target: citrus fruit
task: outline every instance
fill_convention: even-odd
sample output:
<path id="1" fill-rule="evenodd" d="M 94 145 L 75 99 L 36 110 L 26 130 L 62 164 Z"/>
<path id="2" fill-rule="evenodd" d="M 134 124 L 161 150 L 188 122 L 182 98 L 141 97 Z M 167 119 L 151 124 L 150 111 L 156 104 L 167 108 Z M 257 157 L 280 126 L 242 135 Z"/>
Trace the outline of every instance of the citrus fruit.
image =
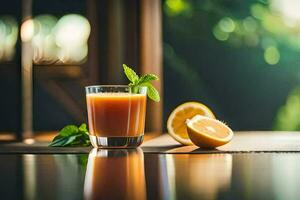
<path id="1" fill-rule="evenodd" d="M 191 145 L 193 144 L 191 140 L 190 140 L 187 132 L 186 121 L 187 119 L 191 119 L 196 115 L 200 115 L 212 118 L 216 119 L 215 118 L 215 117 L 211 110 L 206 106 L 200 103 L 196 102 L 188 102 L 178 106 L 170 115 L 168 119 L 167 124 L 168 133 L 176 140 L 182 144 L 187 145 Z"/>
<path id="2" fill-rule="evenodd" d="M 187 120 L 187 130 L 189 137 L 194 144 L 200 147 L 205 148 L 214 148 L 223 145 L 227 143 L 232 139 L 233 135 L 233 131 L 225 124 L 218 120 L 210 118 L 201 115 L 197 115 L 192 118 L 193 119 Z"/>

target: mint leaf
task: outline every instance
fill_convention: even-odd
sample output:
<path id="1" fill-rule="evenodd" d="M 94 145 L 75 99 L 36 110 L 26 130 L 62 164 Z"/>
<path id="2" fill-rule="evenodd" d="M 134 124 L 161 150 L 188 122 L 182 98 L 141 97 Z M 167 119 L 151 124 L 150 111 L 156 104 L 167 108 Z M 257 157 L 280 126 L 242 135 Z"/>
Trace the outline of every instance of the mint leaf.
<path id="1" fill-rule="evenodd" d="M 52 141 L 49 146 L 56 147 L 75 146 L 90 146 L 91 144 L 89 138 L 88 132 L 86 124 L 83 123 L 78 127 L 74 125 L 68 125 L 63 128 L 59 133 Z"/>
<path id="2" fill-rule="evenodd" d="M 87 133 L 88 132 L 87 127 L 88 126 L 84 123 L 82 123 L 79 128 L 79 131 L 86 132 Z"/>
<path id="3" fill-rule="evenodd" d="M 83 146 L 81 147 L 86 146 L 90 146 L 90 143 L 88 135 L 85 135 L 88 137 L 86 138 L 84 134 L 80 134 L 82 135 L 77 135 L 75 139 L 75 140 L 69 142 L 71 143 L 68 143 L 68 146 Z"/>
<path id="4" fill-rule="evenodd" d="M 156 80 L 160 80 L 159 79 L 156 75 L 152 74 L 147 74 L 145 75 L 144 75 L 139 79 L 138 84 L 142 84 L 148 82 Z"/>
<path id="5" fill-rule="evenodd" d="M 75 140 L 77 136 L 75 135 L 72 135 L 64 137 L 52 142 L 50 145 L 50 146 L 55 147 L 67 146 L 67 145 L 71 143 Z"/>
<path id="6" fill-rule="evenodd" d="M 60 135 L 56 135 L 52 141 L 53 142 L 54 142 L 64 137 Z"/>
<path id="7" fill-rule="evenodd" d="M 151 83 L 151 81 L 159 80 L 159 79 L 156 75 L 152 74 L 146 74 L 140 77 L 129 67 L 127 65 L 123 64 L 124 72 L 128 79 L 129 79 L 130 83 L 128 84 L 130 88 L 130 92 L 134 93 L 138 93 L 141 86 L 146 86 L 148 90 L 147 89 L 147 94 L 149 98 L 157 102 L 161 101 L 160 100 L 160 97 L 158 92 L 155 88 Z"/>
<path id="8" fill-rule="evenodd" d="M 147 86 L 147 94 L 149 98 L 156 102 L 159 102 L 160 100 L 160 98 L 159 93 L 151 83 L 144 83 L 143 86 Z"/>
<path id="9" fill-rule="evenodd" d="M 73 125 L 68 125 L 66 126 L 62 129 L 60 130 L 59 134 L 62 136 L 69 136 L 69 135 L 78 133 L 79 130 L 77 126 Z"/>
<path id="10" fill-rule="evenodd" d="M 135 72 L 134 70 L 133 70 L 125 64 L 123 64 L 123 66 L 124 72 L 128 79 L 133 83 L 137 83 L 139 79 L 139 77 Z"/>

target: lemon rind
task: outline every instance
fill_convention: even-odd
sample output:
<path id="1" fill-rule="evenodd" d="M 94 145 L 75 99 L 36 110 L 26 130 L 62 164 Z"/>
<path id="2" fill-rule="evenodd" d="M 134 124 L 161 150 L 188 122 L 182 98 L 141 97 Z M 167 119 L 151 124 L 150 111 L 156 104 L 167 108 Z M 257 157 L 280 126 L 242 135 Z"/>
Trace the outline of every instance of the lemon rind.
<path id="1" fill-rule="evenodd" d="M 197 102 L 188 102 L 181 104 L 174 109 L 171 113 L 167 121 L 167 128 L 169 135 L 170 135 L 177 141 L 182 144 L 187 145 L 193 145 L 193 143 L 190 138 L 184 139 L 180 137 L 175 134 L 174 133 L 171 123 L 172 119 L 173 120 L 175 116 L 176 115 L 174 114 L 178 112 L 178 110 L 183 109 L 189 104 L 191 104 L 190 107 L 194 107 L 199 108 L 199 107 L 203 108 L 203 110 L 205 114 L 205 116 L 209 116 L 210 118 L 215 119 L 215 116 L 211 110 L 205 105 L 201 103 Z M 195 106 L 196 105 L 198 106 Z"/>

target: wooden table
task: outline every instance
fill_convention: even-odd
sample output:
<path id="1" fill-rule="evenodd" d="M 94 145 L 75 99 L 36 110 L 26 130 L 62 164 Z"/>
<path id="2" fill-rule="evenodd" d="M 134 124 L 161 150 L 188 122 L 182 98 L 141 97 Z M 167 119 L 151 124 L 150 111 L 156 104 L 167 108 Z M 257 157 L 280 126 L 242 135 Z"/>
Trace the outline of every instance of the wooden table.
<path id="1" fill-rule="evenodd" d="M 300 199 L 299 185 L 300 181 L 300 156 L 297 144 L 300 139 L 300 133 L 278 133 L 254 132 L 252 133 L 237 133 L 235 138 L 246 146 L 255 143 L 257 151 L 253 150 L 247 151 L 238 145 L 239 149 L 227 152 L 236 141 L 229 145 L 210 152 L 193 147 L 182 150 L 183 147 L 176 144 L 164 144 L 165 148 L 157 143 L 157 139 L 145 142 L 143 147 L 138 149 L 102 150 L 79 148 L 77 152 L 73 149 L 49 150 L 47 154 L 45 145 L 36 146 L 29 151 L 22 152 L 21 146 L 17 147 L 17 151 L 8 151 L 9 147 L 13 150 L 13 146 L 0 147 L 0 189 L 1 199 L 102 199 L 217 199 Z M 263 138 L 269 141 L 254 142 L 255 136 L 259 141 Z M 265 151 L 262 145 L 271 146 Z M 169 140 L 165 135 L 163 141 L 165 142 Z M 154 141 L 155 146 L 149 146 Z M 281 151 L 273 149 L 279 147 Z M 250 141 L 247 145 L 247 136 Z"/>

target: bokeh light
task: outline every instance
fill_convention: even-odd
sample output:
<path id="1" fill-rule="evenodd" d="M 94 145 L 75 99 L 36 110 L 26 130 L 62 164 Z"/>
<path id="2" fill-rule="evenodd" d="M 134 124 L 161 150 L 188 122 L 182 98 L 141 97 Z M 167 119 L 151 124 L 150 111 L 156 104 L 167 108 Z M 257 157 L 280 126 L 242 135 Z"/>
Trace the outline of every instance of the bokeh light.
<path id="1" fill-rule="evenodd" d="M 34 35 L 32 39 L 33 55 L 33 61 L 36 63 L 45 63 L 52 62 L 57 59 L 56 53 L 57 49 L 57 48 L 54 41 L 53 30 L 57 22 L 57 18 L 51 15 L 39 15 L 34 18 Z"/>
<path id="2" fill-rule="evenodd" d="M 217 40 L 225 42 L 234 47 L 241 47 L 244 45 L 250 47 L 261 47 L 264 53 L 263 57 L 266 63 L 270 65 L 274 65 L 278 63 L 281 57 L 280 48 L 285 48 L 286 47 L 300 52 L 300 1 L 296 0 L 271 0 L 268 2 L 257 2 L 250 5 L 249 10 L 251 15 L 243 17 L 239 16 L 221 16 L 219 20 L 213 28 L 212 32 Z M 286 56 L 283 53 L 282 56 Z"/>
<path id="3" fill-rule="evenodd" d="M 69 14 L 62 17 L 57 23 L 55 29 L 56 44 L 61 47 L 80 46 L 85 44 L 86 43 L 89 36 L 91 27 L 87 19 L 80 15 L 73 14 Z"/>
<path id="4" fill-rule="evenodd" d="M 271 65 L 274 65 L 278 63 L 280 59 L 280 54 L 277 48 L 278 47 L 272 46 L 266 48 L 264 54 L 264 58 L 267 63 Z"/>
<path id="5" fill-rule="evenodd" d="M 300 1 L 298 0 L 272 0 L 271 3 L 271 8 L 279 13 L 282 17 L 286 25 L 293 27 L 299 25 L 300 21 L 300 11 L 299 13 L 300 7 Z"/>
<path id="6" fill-rule="evenodd" d="M 257 28 L 257 22 L 250 16 L 246 18 L 245 18 L 242 23 L 243 23 L 243 26 L 246 31 L 251 33 L 255 33 L 255 32 Z"/>
<path id="7" fill-rule="evenodd" d="M 300 0 L 256 0 L 237 4 L 230 1 L 195 1 L 191 0 L 181 1 L 178 5 L 171 0 L 164 0 L 164 53 L 165 65 L 172 73 L 166 78 L 173 81 L 177 74 L 181 74 L 183 83 L 187 85 L 194 85 L 188 81 L 192 75 L 197 74 L 200 78 L 193 80 L 203 86 L 202 93 L 207 92 L 207 102 L 226 110 L 223 114 L 226 115 L 228 105 L 221 101 L 217 103 L 219 97 L 209 93 L 210 85 L 209 78 L 203 79 L 201 71 L 206 70 L 207 62 L 211 66 L 208 70 L 212 77 L 216 71 L 228 71 L 232 78 L 227 78 L 224 82 L 230 80 L 230 84 L 234 86 L 238 83 L 245 85 L 242 89 L 236 87 L 237 94 L 242 93 L 250 97 L 243 99 L 248 106 L 252 104 L 246 101 L 257 94 L 256 101 L 261 103 L 252 103 L 256 105 L 268 106 L 260 121 L 258 120 L 247 123 L 247 117 L 256 115 L 246 106 L 241 106 L 242 113 L 234 107 L 230 108 L 237 118 L 231 116 L 233 126 L 260 129 L 269 129 L 273 125 L 275 130 L 283 130 L 300 131 L 300 86 L 295 94 L 289 95 L 287 100 L 278 114 L 276 122 L 271 121 L 276 117 L 274 113 L 280 108 L 289 90 L 300 83 L 299 60 L 297 56 L 300 52 Z M 189 4 L 194 14 L 190 19 L 186 17 L 182 2 Z M 188 96 L 200 98 L 204 96 L 196 90 L 181 95 L 182 99 Z M 254 77 L 258 78 L 255 86 L 264 85 L 258 90 L 253 91 L 253 85 L 248 84 Z M 172 105 L 176 105 L 175 93 L 169 92 L 168 97 Z M 227 61 L 222 63 L 220 69 L 220 62 L 213 59 L 219 55 Z M 166 108 L 167 111 L 172 110 L 171 106 Z M 244 76 L 240 80 L 235 78 L 240 76 Z M 188 72 L 183 72 L 187 69 L 193 69 Z M 197 55 L 202 55 L 198 60 Z M 223 94 L 221 89 L 218 94 Z M 241 118 L 240 114 L 246 116 Z"/>
<path id="8" fill-rule="evenodd" d="M 263 19 L 264 16 L 266 12 L 266 8 L 262 5 L 258 3 L 256 3 L 252 5 L 251 4 L 250 11 L 253 17 L 255 17 L 255 18 L 260 20 Z"/>
<path id="9" fill-rule="evenodd" d="M 221 41 L 225 41 L 228 40 L 229 36 L 229 33 L 228 32 L 224 32 L 218 25 L 216 26 L 215 26 L 213 30 L 213 35 L 214 33 L 215 38 Z"/>
<path id="10" fill-rule="evenodd" d="M 249 16 L 243 19 L 234 19 L 230 17 L 224 17 L 220 19 L 213 29 L 213 34 L 217 40 L 227 42 L 232 46 L 237 47 L 239 47 L 244 44 L 251 47 L 254 47 L 258 45 L 260 40 L 259 39 L 257 32 L 257 23 L 254 19 L 253 17 Z"/>
<path id="11" fill-rule="evenodd" d="M 57 23 L 55 29 L 55 41 L 57 46 L 60 47 L 59 53 L 59 57 L 62 61 L 71 60 L 77 62 L 81 61 L 86 57 L 88 52 L 87 49 L 87 41 L 89 37 L 91 29 L 90 25 L 87 19 L 82 16 L 74 14 L 70 14 L 62 17 Z"/>
<path id="12" fill-rule="evenodd" d="M 32 38 L 34 34 L 34 21 L 31 19 L 27 19 L 29 20 L 24 21 L 21 27 L 21 38 L 23 42 L 27 42 L 31 41 Z"/>
<path id="13" fill-rule="evenodd" d="M 0 61 L 10 61 L 13 59 L 15 52 L 15 46 L 17 41 L 18 33 L 18 26 L 16 21 L 13 17 L 9 16 L 1 16 L 0 19 Z"/>
<path id="14" fill-rule="evenodd" d="M 88 52 L 88 47 L 87 42 L 90 34 L 91 28 L 89 23 L 87 19 L 81 15 L 75 14 L 68 14 L 63 16 L 59 19 L 52 15 L 45 14 L 36 16 L 32 19 L 27 20 L 22 24 L 21 29 L 21 37 L 23 42 L 31 42 L 33 50 L 33 59 L 34 63 L 38 64 L 67 63 L 65 64 L 79 63 L 84 61 L 87 56 Z"/>
<path id="15" fill-rule="evenodd" d="M 221 19 L 219 22 L 220 29 L 224 32 L 230 33 L 234 31 L 235 27 L 235 24 L 233 20 L 229 17 L 224 17 L 226 18 Z"/>
<path id="16" fill-rule="evenodd" d="M 191 7 L 189 3 L 185 0 L 166 0 L 165 5 L 165 9 L 166 13 L 170 16 L 174 16 L 179 15 L 184 13 L 190 15 L 191 13 Z"/>

